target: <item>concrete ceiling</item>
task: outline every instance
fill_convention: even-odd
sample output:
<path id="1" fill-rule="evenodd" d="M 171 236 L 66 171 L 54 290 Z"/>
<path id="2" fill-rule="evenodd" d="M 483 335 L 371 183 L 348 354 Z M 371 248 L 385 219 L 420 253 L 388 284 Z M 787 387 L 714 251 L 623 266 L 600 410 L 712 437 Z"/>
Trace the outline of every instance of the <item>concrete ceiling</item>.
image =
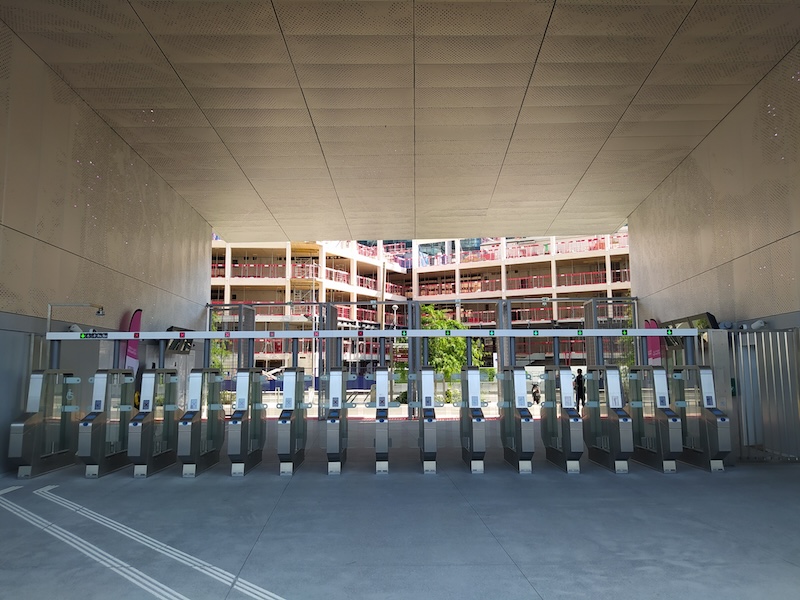
<path id="1" fill-rule="evenodd" d="M 499 235 L 570 235 L 613 231 L 800 39 L 800 3 L 796 0 L 534 0 L 509 2 L 233 0 L 0 0 L 0 18 L 28 45 L 228 241 L 465 237 Z"/>

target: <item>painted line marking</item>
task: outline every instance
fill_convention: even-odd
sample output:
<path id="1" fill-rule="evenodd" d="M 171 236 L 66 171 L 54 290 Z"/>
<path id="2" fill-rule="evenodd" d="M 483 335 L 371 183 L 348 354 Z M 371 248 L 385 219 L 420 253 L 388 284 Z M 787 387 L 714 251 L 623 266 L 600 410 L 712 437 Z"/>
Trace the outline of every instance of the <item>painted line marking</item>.
<path id="1" fill-rule="evenodd" d="M 59 505 L 116 532 L 157 552 L 227 585 L 231 585 L 237 590 L 257 600 L 285 600 L 285 599 L 255 584 L 239 578 L 234 574 L 226 571 L 198 558 L 172 547 L 129 527 L 73 502 L 49 492 L 58 486 L 52 485 L 35 490 L 34 494 Z"/>
<path id="2" fill-rule="evenodd" d="M 128 564 L 120 560 L 87 541 L 67 531 L 20 506 L 7 500 L 6 498 L 0 497 L 0 506 L 15 515 L 77 550 L 88 557 L 121 576 L 160 600 L 191 600 Z"/>
<path id="3" fill-rule="evenodd" d="M 0 496 L 4 495 L 5 494 L 22 488 L 24 486 L 11 486 L 13 487 L 9 487 L 2 490 L 0 490 Z"/>

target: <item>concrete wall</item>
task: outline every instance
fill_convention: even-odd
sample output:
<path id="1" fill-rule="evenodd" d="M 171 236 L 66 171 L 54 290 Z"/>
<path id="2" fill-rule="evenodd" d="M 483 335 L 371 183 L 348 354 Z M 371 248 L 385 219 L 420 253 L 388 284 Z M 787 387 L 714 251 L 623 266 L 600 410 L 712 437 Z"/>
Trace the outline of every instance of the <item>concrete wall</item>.
<path id="1" fill-rule="evenodd" d="M 135 308 L 142 308 L 144 330 L 162 330 L 171 325 L 202 329 L 210 289 L 211 227 L 173 190 L 4 25 L 0 24 L 0 358 L 0 465 L 7 452 L 7 431 L 10 420 L 17 416 L 26 385 L 25 373 L 38 350 L 31 348 L 30 333 L 43 334 L 48 303 L 95 303 L 105 306 L 106 317 L 96 317 L 94 308 L 53 308 L 54 330 L 64 330 L 70 323 L 117 330 Z M 86 380 L 102 358 L 102 350 L 93 342 L 81 349 L 81 361 L 67 356 L 74 351 L 64 344 L 65 367 L 72 363 L 89 372 L 76 373 Z"/>
<path id="2" fill-rule="evenodd" d="M 641 300 L 642 317 L 666 320 L 709 311 L 720 321 L 747 321 L 759 318 L 772 319 L 781 327 L 800 326 L 800 47 L 795 47 L 689 156 L 629 217 L 632 294 Z"/>

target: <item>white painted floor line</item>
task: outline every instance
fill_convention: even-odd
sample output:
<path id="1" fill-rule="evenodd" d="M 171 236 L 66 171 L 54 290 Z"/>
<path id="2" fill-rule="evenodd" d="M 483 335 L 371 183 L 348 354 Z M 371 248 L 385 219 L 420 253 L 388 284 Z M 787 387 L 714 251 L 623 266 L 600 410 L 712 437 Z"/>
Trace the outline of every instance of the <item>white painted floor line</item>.
<path id="1" fill-rule="evenodd" d="M 103 566 L 108 568 L 160 600 L 191 600 L 128 564 L 120 560 L 87 541 L 67 531 L 20 506 L 0 496 L 0 506 L 50 535 L 62 541 Z"/>
<path id="2" fill-rule="evenodd" d="M 11 486 L 13 487 L 9 487 L 2 490 L 0 490 L 0 496 L 4 495 L 5 494 L 22 488 L 24 486 Z"/>
<path id="3" fill-rule="evenodd" d="M 285 600 L 285 599 L 257 585 L 242 579 L 238 579 L 235 574 L 228 572 L 200 559 L 161 542 L 123 524 L 106 517 L 83 506 L 51 493 L 57 486 L 51 485 L 35 491 L 34 494 L 75 512 L 80 515 L 114 531 L 130 539 L 196 570 L 201 573 L 228 585 L 248 596 L 257 600 Z"/>

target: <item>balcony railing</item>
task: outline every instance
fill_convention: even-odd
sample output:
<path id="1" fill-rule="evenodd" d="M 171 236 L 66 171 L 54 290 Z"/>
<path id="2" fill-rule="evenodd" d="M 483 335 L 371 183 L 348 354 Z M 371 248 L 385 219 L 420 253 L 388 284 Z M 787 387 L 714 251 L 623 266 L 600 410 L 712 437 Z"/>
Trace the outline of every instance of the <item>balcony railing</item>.
<path id="1" fill-rule="evenodd" d="M 624 268 L 622 269 L 616 269 L 611 271 L 612 283 L 626 282 L 630 282 L 630 268 Z"/>
<path id="2" fill-rule="evenodd" d="M 260 278 L 284 278 L 286 271 L 285 264 L 240 263 L 231 265 L 231 277 Z"/>
<path id="3" fill-rule="evenodd" d="M 534 307 L 518 309 L 512 309 L 511 314 L 512 322 L 522 323 L 529 322 L 550 322 L 553 318 L 553 310 L 551 306 L 543 306 L 539 307 Z"/>
<path id="4" fill-rule="evenodd" d="M 211 277 L 225 277 L 225 262 L 221 263 L 212 263 L 211 268 Z"/>
<path id="5" fill-rule="evenodd" d="M 502 287 L 501 283 L 501 279 L 489 279 L 470 281 L 461 281 L 460 290 L 462 294 L 488 292 L 500 291 Z"/>
<path id="6" fill-rule="evenodd" d="M 343 271 L 337 270 L 326 266 L 325 271 L 325 278 L 328 280 L 342 283 L 346 284 L 350 284 L 350 273 Z"/>
<path id="7" fill-rule="evenodd" d="M 378 323 L 378 311 L 373 309 L 357 308 L 356 311 L 356 318 L 358 321 L 362 321 L 374 323 Z"/>
<path id="8" fill-rule="evenodd" d="M 385 285 L 385 292 L 389 294 L 398 295 L 404 296 L 406 292 L 405 286 L 389 283 L 387 282 Z"/>
<path id="9" fill-rule="evenodd" d="M 556 242 L 556 252 L 560 254 L 577 253 L 604 250 L 605 248 L 605 236 L 585 239 L 563 240 Z"/>
<path id="10" fill-rule="evenodd" d="M 444 283 L 425 283 L 419 285 L 419 296 L 427 296 L 449 294 L 455 294 L 455 282 L 446 282 Z"/>
<path id="11" fill-rule="evenodd" d="M 461 251 L 460 258 L 461 263 L 480 262 L 484 261 L 501 260 L 501 252 L 499 247 L 489 247 L 471 251 Z"/>
<path id="12" fill-rule="evenodd" d="M 319 277 L 319 265 L 311 263 L 292 263 L 292 278 L 299 279 L 314 279 Z"/>
<path id="13" fill-rule="evenodd" d="M 629 239 L 627 233 L 620 234 L 614 234 L 610 236 L 610 248 L 627 248 L 629 245 Z"/>
<path id="14" fill-rule="evenodd" d="M 548 288 L 552 286 L 552 282 L 551 275 L 548 274 L 544 275 L 534 275 L 523 277 L 507 278 L 507 289 L 510 290 L 529 289 L 542 288 Z"/>
<path id="15" fill-rule="evenodd" d="M 362 276 L 356 276 L 356 283 L 359 288 L 360 287 L 372 290 L 378 290 L 378 283 L 376 279 L 368 277 Z"/>
<path id="16" fill-rule="evenodd" d="M 378 253 L 378 248 L 375 246 L 368 246 L 360 244 L 357 244 L 357 252 L 362 255 L 368 257 L 377 257 Z"/>
<path id="17" fill-rule="evenodd" d="M 496 312 L 492 310 L 463 310 L 461 319 L 462 323 L 471 324 L 489 324 L 496 323 Z"/>
<path id="18" fill-rule="evenodd" d="M 451 253 L 449 254 L 428 255 L 420 252 L 419 257 L 419 267 L 432 266 L 437 266 L 455 264 L 455 255 Z"/>
<path id="19" fill-rule="evenodd" d="M 506 250 L 506 255 L 508 259 L 533 257 L 538 256 L 543 256 L 549 254 L 550 250 L 550 244 L 537 242 L 533 243 L 512 243 L 507 245 Z"/>
<path id="20" fill-rule="evenodd" d="M 584 317 L 584 307 L 581 305 L 558 305 L 558 320 L 582 320 Z"/>
<path id="21" fill-rule="evenodd" d="M 559 286 L 571 286 L 590 285 L 605 284 L 607 280 L 605 271 L 595 271 L 591 272 L 569 273 L 559 273 L 557 281 Z"/>

